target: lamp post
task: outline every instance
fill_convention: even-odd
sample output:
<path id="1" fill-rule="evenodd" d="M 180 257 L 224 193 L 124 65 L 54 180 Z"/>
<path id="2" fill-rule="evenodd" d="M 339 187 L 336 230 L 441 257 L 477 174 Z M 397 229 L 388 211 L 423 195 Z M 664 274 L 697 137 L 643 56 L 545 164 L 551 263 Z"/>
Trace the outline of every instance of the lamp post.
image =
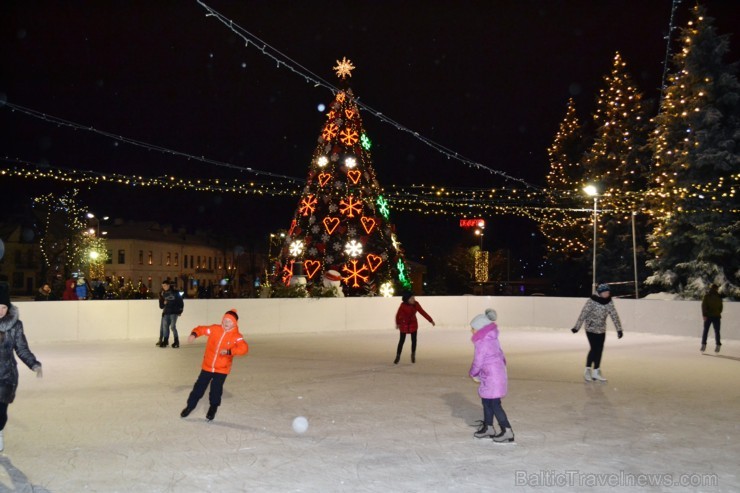
<path id="1" fill-rule="evenodd" d="M 90 220 L 94 220 L 96 228 L 92 228 L 88 231 L 91 235 L 96 233 L 96 237 L 100 237 L 102 233 L 102 235 L 107 235 L 107 231 L 100 231 L 100 223 L 101 219 L 95 216 L 95 214 L 88 212 L 85 216 Z M 106 221 L 109 219 L 109 216 L 105 216 L 101 220 Z"/>
<path id="2" fill-rule="evenodd" d="M 593 185 L 589 184 L 582 189 L 588 196 L 593 197 L 593 249 L 592 272 L 592 293 L 596 291 L 597 284 L 596 283 L 596 260 L 597 238 L 597 215 L 598 193 L 597 188 Z"/>

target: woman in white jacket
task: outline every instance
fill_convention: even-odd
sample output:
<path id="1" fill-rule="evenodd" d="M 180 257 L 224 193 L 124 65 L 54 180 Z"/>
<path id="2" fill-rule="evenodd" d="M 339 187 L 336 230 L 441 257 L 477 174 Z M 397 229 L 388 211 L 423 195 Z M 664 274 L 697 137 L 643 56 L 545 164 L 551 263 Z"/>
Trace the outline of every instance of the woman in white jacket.
<path id="1" fill-rule="evenodd" d="M 606 322 L 607 316 L 611 317 L 615 325 L 619 340 L 624 336 L 620 320 L 611 297 L 609 284 L 600 284 L 597 288 L 597 294 L 592 295 L 584 306 L 572 332 L 577 333 L 585 322 L 587 336 L 590 348 L 587 358 L 584 379 L 588 381 L 606 381 L 600 370 L 600 365 L 606 334 Z"/>

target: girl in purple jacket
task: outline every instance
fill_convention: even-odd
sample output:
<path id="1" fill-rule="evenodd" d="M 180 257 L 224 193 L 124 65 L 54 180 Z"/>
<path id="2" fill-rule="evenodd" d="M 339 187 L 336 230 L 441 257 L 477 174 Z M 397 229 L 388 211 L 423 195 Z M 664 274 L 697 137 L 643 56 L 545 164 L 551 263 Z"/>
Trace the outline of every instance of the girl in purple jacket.
<path id="1" fill-rule="evenodd" d="M 470 323 L 473 334 L 472 338 L 475 348 L 474 358 L 469 373 L 473 380 L 480 383 L 478 391 L 482 401 L 484 416 L 480 429 L 473 435 L 477 438 L 492 437 L 494 442 L 514 442 L 514 434 L 505 412 L 501 404 L 501 400 L 507 393 L 507 381 L 506 360 L 498 339 L 499 331 L 495 322 L 497 315 L 494 309 L 487 309 L 484 315 L 477 315 Z M 494 415 L 501 429 L 500 433 L 496 434 L 493 425 Z"/>

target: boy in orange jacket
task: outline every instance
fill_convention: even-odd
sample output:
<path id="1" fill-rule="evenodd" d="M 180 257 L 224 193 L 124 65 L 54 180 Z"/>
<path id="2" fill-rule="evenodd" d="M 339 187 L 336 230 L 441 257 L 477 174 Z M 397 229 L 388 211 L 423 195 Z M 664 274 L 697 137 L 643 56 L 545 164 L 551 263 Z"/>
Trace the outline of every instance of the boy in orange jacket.
<path id="1" fill-rule="evenodd" d="M 248 354 L 248 345 L 238 329 L 238 315 L 236 309 L 231 309 L 224 314 L 221 325 L 199 326 L 192 330 L 187 343 L 191 343 L 199 336 L 207 335 L 208 337 L 201 371 L 188 398 L 186 407 L 181 411 L 181 417 L 185 418 L 194 410 L 210 382 L 210 390 L 209 397 L 210 405 L 206 415 L 207 421 L 212 421 L 221 402 L 224 382 L 231 369 L 233 357 Z"/>

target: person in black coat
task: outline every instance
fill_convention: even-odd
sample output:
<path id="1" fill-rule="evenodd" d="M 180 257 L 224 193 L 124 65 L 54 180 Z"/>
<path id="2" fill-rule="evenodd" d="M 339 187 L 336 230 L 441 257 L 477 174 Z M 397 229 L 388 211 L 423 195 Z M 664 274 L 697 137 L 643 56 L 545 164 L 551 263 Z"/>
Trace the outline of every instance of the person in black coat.
<path id="1" fill-rule="evenodd" d="M 16 389 L 18 384 L 18 373 L 15 355 L 41 378 L 43 368 L 29 348 L 23 329 L 23 325 L 19 318 L 18 308 L 11 304 L 7 287 L 0 284 L 0 451 L 4 450 L 4 438 L 3 433 L 8 417 L 7 413 L 9 404 L 14 401 Z"/>
<path id="2" fill-rule="evenodd" d="M 177 318 L 183 313 L 184 303 L 182 297 L 169 280 L 162 281 L 162 289 L 159 295 L 159 305 L 162 310 L 162 319 L 160 329 L 160 339 L 156 346 L 164 348 L 168 346 L 170 329 L 174 337 L 172 348 L 180 348 L 179 339 L 176 324 Z"/>

